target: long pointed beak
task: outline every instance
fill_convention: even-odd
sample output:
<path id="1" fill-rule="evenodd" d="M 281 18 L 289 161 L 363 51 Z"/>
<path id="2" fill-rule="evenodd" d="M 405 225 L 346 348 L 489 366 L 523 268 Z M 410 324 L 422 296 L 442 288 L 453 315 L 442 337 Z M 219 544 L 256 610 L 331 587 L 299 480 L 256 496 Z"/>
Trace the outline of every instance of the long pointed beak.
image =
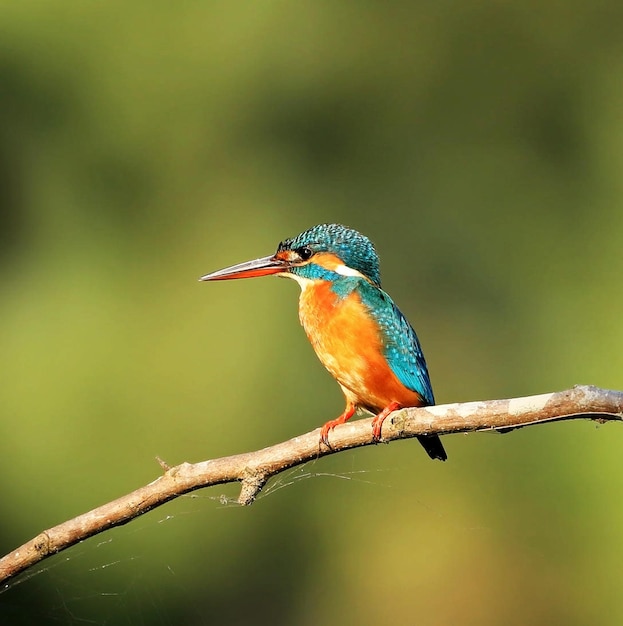
<path id="1" fill-rule="evenodd" d="M 225 280 L 258 277 L 267 275 L 276 274 L 286 271 L 290 265 L 287 261 L 270 256 L 265 257 L 245 262 L 219 270 L 201 277 L 199 281 Z"/>

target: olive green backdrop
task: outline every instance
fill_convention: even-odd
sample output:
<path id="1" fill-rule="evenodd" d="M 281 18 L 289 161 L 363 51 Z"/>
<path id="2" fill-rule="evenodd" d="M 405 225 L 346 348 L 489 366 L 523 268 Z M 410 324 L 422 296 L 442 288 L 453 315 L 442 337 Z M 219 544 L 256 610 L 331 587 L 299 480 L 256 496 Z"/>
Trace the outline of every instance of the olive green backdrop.
<path id="1" fill-rule="evenodd" d="M 0 551 L 4 553 L 49 527 L 153 480 L 159 473 L 156 454 L 172 465 L 257 449 L 313 429 L 342 412 L 342 393 L 317 361 L 297 321 L 297 285 L 275 279 L 199 285 L 198 276 L 223 266 L 273 252 L 279 241 L 319 222 L 339 221 L 370 235 L 381 254 L 384 285 L 420 334 L 439 403 L 527 395 L 588 383 L 623 389 L 623 175 L 623 6 L 619 1 L 471 2 L 25 2 L 0 3 Z M 531 428 L 507 435 L 481 434 L 445 438 L 449 462 L 433 464 L 413 441 L 365 449 L 308 464 L 274 481 L 251 509 L 234 506 L 234 485 L 195 493 L 45 562 L 0 597 L 0 619 L 6 624 L 322 624 L 613 625 L 622 623 L 623 430 L 617 425 L 599 427 L 587 422 Z"/>

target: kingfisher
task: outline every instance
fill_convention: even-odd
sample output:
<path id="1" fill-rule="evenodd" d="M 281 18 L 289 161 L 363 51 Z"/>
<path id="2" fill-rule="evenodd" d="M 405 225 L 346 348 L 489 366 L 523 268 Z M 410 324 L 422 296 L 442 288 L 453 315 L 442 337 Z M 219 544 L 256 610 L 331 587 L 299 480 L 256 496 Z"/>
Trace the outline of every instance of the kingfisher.
<path id="1" fill-rule="evenodd" d="M 379 258 L 371 240 L 355 230 L 339 224 L 320 224 L 281 242 L 274 254 L 228 267 L 203 276 L 200 281 L 214 281 L 275 275 L 293 279 L 300 284 L 299 319 L 319 359 L 340 385 L 346 400 L 346 408 L 340 416 L 325 423 L 320 432 L 320 443 L 330 448 L 329 435 L 332 429 L 350 419 L 358 409 L 375 415 L 372 425 L 374 441 L 380 441 L 383 421 L 390 413 L 400 408 L 434 405 L 435 401 L 427 367 L 418 337 L 410 324 L 387 293 L 381 287 Z M 417 438 L 431 458 L 445 461 L 448 457 L 437 435 L 422 435 Z"/>

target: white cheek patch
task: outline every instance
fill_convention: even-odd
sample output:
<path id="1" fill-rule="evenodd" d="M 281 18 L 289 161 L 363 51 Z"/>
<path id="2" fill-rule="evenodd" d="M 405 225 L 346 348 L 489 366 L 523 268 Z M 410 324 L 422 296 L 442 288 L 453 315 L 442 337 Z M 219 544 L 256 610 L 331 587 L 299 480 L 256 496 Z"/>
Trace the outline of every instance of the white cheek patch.
<path id="1" fill-rule="evenodd" d="M 365 278 L 360 272 L 343 264 L 340 264 L 335 267 L 334 271 L 340 275 L 345 276 Z"/>

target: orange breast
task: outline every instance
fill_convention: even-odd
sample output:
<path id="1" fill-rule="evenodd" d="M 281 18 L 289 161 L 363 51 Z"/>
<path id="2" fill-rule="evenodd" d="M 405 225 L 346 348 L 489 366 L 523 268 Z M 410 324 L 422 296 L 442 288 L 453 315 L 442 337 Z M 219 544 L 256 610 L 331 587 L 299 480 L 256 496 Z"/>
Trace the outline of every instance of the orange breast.
<path id="1" fill-rule="evenodd" d="M 299 306 L 300 320 L 315 351 L 323 364 L 339 383 L 349 401 L 373 412 L 378 412 L 394 401 L 403 406 L 418 406 L 423 403 L 419 394 L 406 388 L 391 370 L 383 354 L 383 340 L 377 324 L 367 311 L 355 291 L 343 299 L 338 298 L 327 281 L 319 281 L 302 290 Z"/>

